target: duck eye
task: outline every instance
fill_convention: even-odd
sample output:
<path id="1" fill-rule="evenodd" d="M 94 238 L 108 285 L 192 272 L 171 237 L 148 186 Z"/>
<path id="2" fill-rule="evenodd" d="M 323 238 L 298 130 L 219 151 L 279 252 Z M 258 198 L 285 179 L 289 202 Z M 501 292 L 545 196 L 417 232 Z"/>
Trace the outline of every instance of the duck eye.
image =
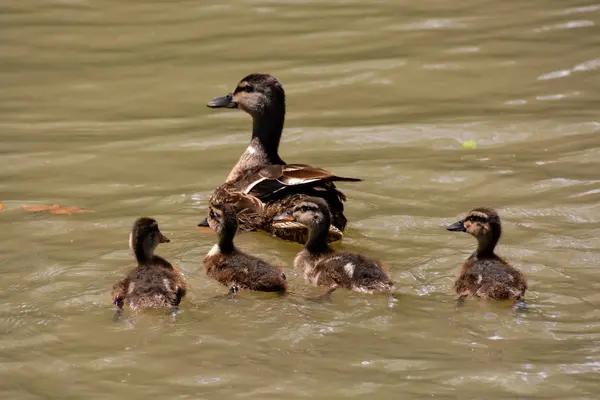
<path id="1" fill-rule="evenodd" d="M 244 85 L 246 86 L 238 86 L 235 91 L 236 93 L 239 92 L 251 92 L 253 91 L 253 87 L 249 85 Z"/>

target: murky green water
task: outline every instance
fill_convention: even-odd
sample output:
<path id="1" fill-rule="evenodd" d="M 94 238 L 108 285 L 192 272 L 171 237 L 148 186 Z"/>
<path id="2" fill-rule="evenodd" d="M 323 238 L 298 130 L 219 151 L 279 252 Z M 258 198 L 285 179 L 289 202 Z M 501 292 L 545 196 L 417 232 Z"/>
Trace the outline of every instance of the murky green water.
<path id="1" fill-rule="evenodd" d="M 600 5 L 583 1 L 436 1 L 320 2 L 228 1 L 206 6 L 203 2 L 7 1 L 0 16 L 0 201 L 5 204 L 0 235 L 0 396 L 7 399 L 222 398 L 291 398 L 590 399 L 599 397 L 600 347 L 600 51 Z M 212 189 L 222 181 L 249 141 L 250 119 L 239 111 L 206 109 L 205 102 L 232 89 L 249 72 L 270 72 L 283 81 L 288 95 L 288 116 L 280 153 L 285 160 L 323 167 L 342 175 L 364 177 L 364 183 L 340 185 L 350 199 L 346 207 L 349 224 L 342 248 L 368 253 L 386 262 L 399 286 L 398 302 L 389 302 L 387 297 L 337 292 L 331 305 L 306 302 L 304 297 L 315 292 L 290 268 L 299 246 L 256 233 L 239 236 L 237 244 L 247 251 L 284 266 L 292 287 L 289 297 L 244 293 L 236 300 L 213 299 L 225 289 L 204 276 L 201 261 L 216 237 L 196 229 Z M 442 229 L 473 206 L 497 206 L 506 230 L 498 251 L 528 275 L 530 312 L 517 316 L 503 305 L 472 302 L 457 310 L 451 285 L 460 265 L 474 247 L 472 238 Z M 176 322 L 160 313 L 145 313 L 119 325 L 111 322 L 110 286 L 134 264 L 126 243 L 132 222 L 140 215 L 154 216 L 172 241 L 158 252 L 184 270 L 191 289 Z M 56 204 L 92 209 L 95 213 L 68 216 L 24 212 L 22 204 Z M 477 140 L 477 150 L 462 149 L 464 140 Z"/>

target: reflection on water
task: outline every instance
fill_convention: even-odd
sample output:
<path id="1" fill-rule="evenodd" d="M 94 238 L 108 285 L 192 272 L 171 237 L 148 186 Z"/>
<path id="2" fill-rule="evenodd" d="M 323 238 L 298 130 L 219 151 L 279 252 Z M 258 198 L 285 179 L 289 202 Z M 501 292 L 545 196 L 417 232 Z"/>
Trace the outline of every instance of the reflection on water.
<path id="1" fill-rule="evenodd" d="M 465 398 L 594 398 L 599 367 L 600 191 L 597 44 L 600 5 L 578 1 L 510 3 L 376 2 L 285 2 L 233 0 L 216 6 L 186 1 L 178 3 L 56 2 L 37 4 L 9 1 L 0 17 L 0 136 L 0 194 L 2 230 L 0 236 L 2 359 L 0 366 L 3 398 L 81 397 L 242 398 L 345 398 L 349 396 Z M 256 71 L 272 73 L 283 81 L 288 95 L 288 115 L 280 152 L 284 160 L 320 166 L 341 175 L 364 177 L 364 183 L 343 185 L 349 224 L 341 248 L 368 253 L 386 262 L 400 289 L 395 299 L 338 291 L 330 305 L 304 301 L 321 290 L 306 286 L 291 264 L 299 247 L 256 232 L 239 236 L 239 247 L 284 267 L 292 289 L 286 298 L 245 292 L 237 300 L 218 297 L 224 288 L 204 276 L 201 261 L 216 237 L 195 227 L 213 188 L 221 183 L 249 141 L 250 119 L 239 111 L 205 109 L 206 102 L 232 88 L 239 78 Z M 498 208 L 506 231 L 497 250 L 529 278 L 528 312 L 515 314 L 506 305 L 470 301 L 458 309 L 451 289 L 460 264 L 474 248 L 471 238 L 446 232 L 443 227 L 472 207 L 486 205 Z M 132 222 L 141 214 L 155 217 L 171 241 L 158 251 L 184 271 L 191 289 L 176 320 L 161 312 L 127 315 L 121 324 L 111 324 L 110 286 L 133 264 L 126 242 Z M 57 204 L 95 212 L 69 215 L 25 212 L 21 206 Z M 478 149 L 462 148 L 467 140 L 475 140 Z"/>

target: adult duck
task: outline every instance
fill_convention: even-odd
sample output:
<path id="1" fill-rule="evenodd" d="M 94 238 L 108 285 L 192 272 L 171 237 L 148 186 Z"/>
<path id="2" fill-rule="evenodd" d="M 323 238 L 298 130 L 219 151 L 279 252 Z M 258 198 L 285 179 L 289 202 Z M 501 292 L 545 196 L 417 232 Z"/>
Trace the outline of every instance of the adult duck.
<path id="1" fill-rule="evenodd" d="M 267 74 L 250 74 L 240 81 L 234 91 L 225 96 L 216 98 L 207 105 L 212 108 L 238 108 L 249 114 L 253 120 L 252 138 L 249 145 L 229 174 L 225 183 L 218 187 L 209 199 L 211 204 L 227 204 L 232 205 L 238 217 L 240 231 L 264 230 L 279 238 L 304 244 L 308 238 L 308 228 L 299 222 L 273 221 L 274 217 L 284 212 L 290 211 L 306 197 L 319 197 L 325 200 L 331 213 L 331 222 L 327 241 L 335 241 L 341 239 L 347 222 L 344 212 L 343 203 L 346 199 L 345 195 L 335 187 L 334 181 L 362 181 L 357 178 L 340 177 L 326 170 L 302 164 L 286 164 L 278 154 L 278 150 L 285 119 L 285 94 L 282 84 L 274 77 Z M 208 226 L 207 218 L 198 225 Z"/>

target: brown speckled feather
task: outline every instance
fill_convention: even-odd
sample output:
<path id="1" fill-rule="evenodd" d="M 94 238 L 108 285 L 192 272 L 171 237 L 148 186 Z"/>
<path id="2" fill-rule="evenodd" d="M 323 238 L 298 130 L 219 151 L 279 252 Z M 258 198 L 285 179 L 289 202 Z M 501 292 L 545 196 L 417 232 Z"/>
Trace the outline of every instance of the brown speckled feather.
<path id="1" fill-rule="evenodd" d="M 187 285 L 185 280 L 177 268 L 173 266 L 161 257 L 155 256 L 153 260 L 144 265 L 140 265 L 129 272 L 125 279 L 116 283 L 113 288 L 112 294 L 113 302 L 120 306 L 126 305 L 133 310 L 144 308 L 155 308 L 173 306 L 177 306 L 186 293 L 187 289 Z"/>
<path id="2" fill-rule="evenodd" d="M 305 249 L 295 258 L 295 266 L 303 270 L 305 279 L 315 285 L 331 287 L 341 287 L 364 293 L 389 292 L 394 289 L 394 282 L 389 276 L 386 268 L 378 261 L 355 253 L 331 251 L 323 254 L 312 254 Z"/>
<path id="3" fill-rule="evenodd" d="M 205 271 L 207 276 L 211 277 L 229 288 L 235 285 L 240 289 L 245 290 L 251 290 L 271 292 L 281 292 L 286 290 L 287 285 L 285 275 L 282 270 L 271 265 L 256 257 L 244 253 L 236 249 L 231 254 L 224 254 L 220 253 L 207 255 L 204 260 Z"/>
<path id="4" fill-rule="evenodd" d="M 486 299 L 499 300 L 519 299 L 523 297 L 527 289 L 527 281 L 523 274 L 498 256 L 486 259 L 478 259 L 476 255 L 473 255 L 465 262 L 455 283 L 455 289 L 458 294 L 462 296 L 473 296 Z"/>
<path id="5" fill-rule="evenodd" d="M 247 171 L 234 181 L 224 183 L 213 192 L 209 202 L 215 204 L 229 204 L 233 206 L 238 216 L 241 231 L 264 230 L 280 238 L 301 243 L 305 243 L 308 237 L 308 229 L 300 224 L 273 223 L 273 218 L 277 215 L 290 210 L 293 206 L 309 196 L 323 198 L 328 204 L 331 210 L 332 222 L 328 241 L 335 241 L 341 239 L 346 223 L 346 219 L 343 213 L 343 202 L 346 198 L 335 186 L 333 181 L 360 181 L 360 179 L 339 177 L 321 169 L 299 164 L 273 165 L 256 167 Z"/>

